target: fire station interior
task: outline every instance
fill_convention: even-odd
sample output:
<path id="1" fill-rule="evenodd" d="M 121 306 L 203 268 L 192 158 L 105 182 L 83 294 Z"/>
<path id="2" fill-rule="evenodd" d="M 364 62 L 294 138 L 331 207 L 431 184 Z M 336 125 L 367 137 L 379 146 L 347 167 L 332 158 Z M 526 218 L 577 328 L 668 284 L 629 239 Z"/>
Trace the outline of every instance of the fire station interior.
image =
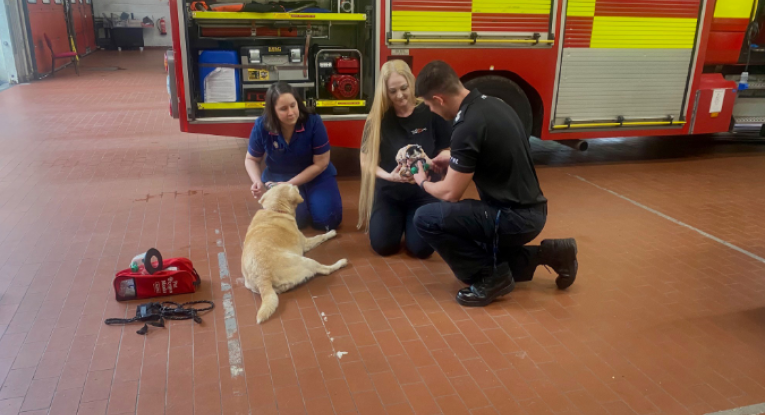
<path id="1" fill-rule="evenodd" d="M 548 239 L 576 238 L 577 276 L 571 287 L 558 288 L 556 266 L 538 265 L 530 281 L 517 281 L 513 290 L 483 307 L 463 307 L 456 298 L 465 287 L 438 252 L 421 259 L 407 250 L 405 233 L 399 250 L 383 257 L 372 248 L 372 233 L 358 228 L 361 185 L 359 145 L 358 131 L 375 98 L 378 40 L 372 0 L 299 2 L 290 15 L 264 0 L 241 12 L 212 11 L 206 6 L 243 7 L 238 2 L 175 2 L 134 0 L 0 0 L 0 415 L 746 415 L 765 414 L 765 18 L 759 1 L 752 20 L 745 0 L 730 0 L 714 29 L 703 33 L 715 54 L 697 72 L 713 80 L 697 91 L 650 74 L 635 75 L 671 86 L 689 108 L 678 121 L 716 131 L 689 134 L 690 126 L 628 127 L 641 134 L 627 134 L 619 126 L 575 128 L 580 119 L 560 129 L 570 140 L 528 138 L 528 157 L 547 203 L 544 227 L 528 244 L 536 246 Z M 334 236 L 302 255 L 321 264 L 348 263 L 327 275 L 318 275 L 279 294 L 275 312 L 267 321 L 257 322 L 264 297 L 245 278 L 248 230 L 268 213 L 281 218 L 281 228 L 294 231 L 297 215 L 255 198 L 245 161 L 251 145 L 246 136 L 264 109 L 264 91 L 277 80 L 289 82 L 327 127 L 342 217 Z M 577 7 L 577 30 L 597 30 L 610 13 L 646 3 L 656 11 L 633 17 L 622 26 L 671 28 L 679 9 L 694 1 L 566 1 Z M 589 87 L 614 92 L 631 68 L 601 50 L 578 49 L 615 65 L 596 69 L 602 79 L 586 80 L 588 69 L 572 72 L 568 108 L 578 112 Z M 545 1 L 443 0 L 436 4 L 464 17 L 474 8 L 505 4 L 547 7 Z M 468 46 L 419 49 L 414 43 L 405 47 L 420 69 L 426 57 L 465 56 Z M 266 261 L 296 234 L 280 229 L 268 244 L 257 245 Z M 395 0 L 402 10 L 434 6 L 431 0 Z M 511 48 L 493 47 L 486 54 L 511 55 L 526 46 L 520 42 Z M 495 232 L 496 217 L 479 210 L 486 232 Z M 686 61 L 670 58 L 674 73 L 694 71 Z M 482 198 L 472 180 L 460 200 Z M 267 264 L 290 271 L 305 258 Z M 309 226 L 298 231 L 308 239 L 328 233 Z M 631 59 L 648 53 L 635 48 L 615 54 Z M 544 20 L 513 12 L 507 21 Z M 554 43 L 539 50 L 552 50 L 566 39 L 557 32 Z M 486 239 L 467 246 L 493 251 Z M 275 133 L 267 150 L 280 149 Z M 383 171 L 377 183 L 396 177 Z M 438 209 L 451 210 L 455 202 L 443 202 Z M 382 234 L 405 232 L 390 225 Z M 582 59 L 573 66 L 593 68 Z M 616 103 L 630 109 L 628 97 Z M 583 16 L 594 2 L 594 16 Z"/>

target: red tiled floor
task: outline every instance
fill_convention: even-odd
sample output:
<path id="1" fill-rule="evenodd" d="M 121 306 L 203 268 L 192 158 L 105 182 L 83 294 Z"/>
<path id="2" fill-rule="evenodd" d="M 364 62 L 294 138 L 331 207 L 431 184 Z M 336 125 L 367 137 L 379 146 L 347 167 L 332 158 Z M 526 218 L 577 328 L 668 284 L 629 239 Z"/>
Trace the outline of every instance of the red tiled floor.
<path id="1" fill-rule="evenodd" d="M 117 65 L 126 69 L 114 72 L 64 71 L 54 78 L 0 92 L 0 414 L 329 414 L 701 414 L 765 401 L 765 359 L 762 355 L 765 264 L 602 190 L 607 189 L 763 257 L 765 253 L 765 230 L 763 226 L 765 152 L 760 144 L 705 137 L 594 141 L 585 154 L 551 143 L 532 143 L 539 176 L 551 207 L 543 237 L 575 236 L 580 244 L 580 279 L 565 293 L 554 289 L 553 276 L 541 268 L 532 283 L 520 284 L 514 293 L 484 309 L 463 309 L 452 296 L 461 286 L 438 257 L 420 261 L 401 254 L 387 259 L 372 255 L 366 235 L 355 230 L 358 183 L 356 177 L 340 177 L 346 216 L 338 237 L 309 253 L 325 263 L 348 257 L 351 266 L 282 295 L 276 316 L 261 326 L 253 320 L 261 300 L 243 287 L 239 262 L 244 232 L 258 206 L 250 196 L 242 164 L 247 142 L 239 139 L 180 133 L 177 122 L 168 116 L 161 51 L 99 53 L 83 59 L 83 66 Z M 218 305 L 200 324 L 174 321 L 144 337 L 134 334 L 140 326 L 104 326 L 103 319 L 134 314 L 135 305 L 115 302 L 111 279 L 134 255 L 155 245 L 166 256 L 190 257 L 204 279 L 200 292 L 174 300 L 211 299 Z M 226 327 L 225 298 L 232 302 L 236 331 Z M 220 271 L 219 256 L 227 260 L 230 276 Z"/>

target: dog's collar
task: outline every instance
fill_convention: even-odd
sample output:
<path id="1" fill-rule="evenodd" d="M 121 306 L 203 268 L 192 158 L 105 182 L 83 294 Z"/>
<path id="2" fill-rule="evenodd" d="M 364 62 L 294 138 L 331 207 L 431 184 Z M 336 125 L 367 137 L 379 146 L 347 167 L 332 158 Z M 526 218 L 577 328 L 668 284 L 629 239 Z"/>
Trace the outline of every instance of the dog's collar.
<path id="1" fill-rule="evenodd" d="M 273 211 L 278 213 L 289 214 L 291 212 L 278 209 L 268 208 L 264 208 L 267 210 Z"/>

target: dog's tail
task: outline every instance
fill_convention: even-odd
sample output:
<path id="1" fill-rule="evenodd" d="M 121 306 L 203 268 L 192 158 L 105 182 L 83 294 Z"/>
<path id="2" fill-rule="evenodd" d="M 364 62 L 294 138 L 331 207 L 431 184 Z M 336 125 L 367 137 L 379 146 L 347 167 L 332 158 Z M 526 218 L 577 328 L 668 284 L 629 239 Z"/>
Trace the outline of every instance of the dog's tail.
<path id="1" fill-rule="evenodd" d="M 262 299 L 262 303 L 257 314 L 257 323 L 259 324 L 270 318 L 277 308 L 279 304 L 279 299 L 271 284 L 265 284 L 258 287 Z"/>

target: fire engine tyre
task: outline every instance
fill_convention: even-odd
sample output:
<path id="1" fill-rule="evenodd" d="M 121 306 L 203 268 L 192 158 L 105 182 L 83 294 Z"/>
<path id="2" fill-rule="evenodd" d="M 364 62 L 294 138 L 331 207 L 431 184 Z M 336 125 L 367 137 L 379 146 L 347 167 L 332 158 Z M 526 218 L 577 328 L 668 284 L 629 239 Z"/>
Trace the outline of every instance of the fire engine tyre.
<path id="1" fill-rule="evenodd" d="M 530 102 L 523 90 L 514 82 L 504 77 L 493 75 L 482 76 L 468 81 L 463 85 L 468 89 L 478 89 L 481 93 L 501 99 L 514 109 L 523 123 L 528 138 L 531 134 L 533 125 L 533 116 Z"/>

